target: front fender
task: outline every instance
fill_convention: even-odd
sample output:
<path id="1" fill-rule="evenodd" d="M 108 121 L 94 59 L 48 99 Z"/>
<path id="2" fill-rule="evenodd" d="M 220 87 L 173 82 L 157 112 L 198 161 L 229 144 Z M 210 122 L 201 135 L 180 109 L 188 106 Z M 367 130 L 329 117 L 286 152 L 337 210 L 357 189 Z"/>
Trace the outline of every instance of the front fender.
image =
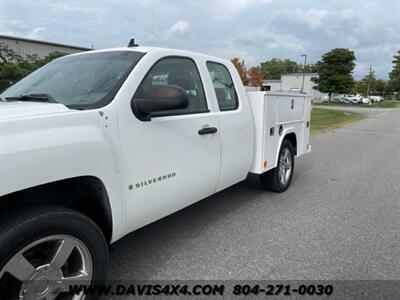
<path id="1" fill-rule="evenodd" d="M 118 174 L 118 163 L 116 157 L 118 141 L 114 139 L 119 135 L 113 133 L 116 129 L 107 117 L 108 124 L 104 124 L 106 118 L 93 111 L 83 111 L 81 112 L 71 112 L 63 115 L 39 117 L 21 120 L 14 120 L 1 124 L 0 141 L 0 196 L 36 186 L 56 181 L 83 176 L 91 176 L 99 178 L 106 188 L 113 216 L 124 216 Z M 124 217 L 113 217 L 113 237 L 123 230 L 125 223 Z"/>

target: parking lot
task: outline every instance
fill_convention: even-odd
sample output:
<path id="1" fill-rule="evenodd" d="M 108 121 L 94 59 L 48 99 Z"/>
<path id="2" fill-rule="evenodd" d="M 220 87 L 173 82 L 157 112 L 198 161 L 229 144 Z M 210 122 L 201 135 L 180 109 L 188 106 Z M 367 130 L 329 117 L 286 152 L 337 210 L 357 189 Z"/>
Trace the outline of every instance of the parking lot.
<path id="1" fill-rule="evenodd" d="M 292 187 L 284 194 L 276 194 L 260 190 L 256 178 L 251 177 L 245 181 L 129 235 L 112 245 L 110 279 L 197 279 L 381 279 L 400 279 L 400 217 L 399 187 L 400 169 L 400 110 L 369 110 L 369 117 L 364 120 L 330 132 L 321 133 L 313 137 L 313 154 L 297 159 Z"/>

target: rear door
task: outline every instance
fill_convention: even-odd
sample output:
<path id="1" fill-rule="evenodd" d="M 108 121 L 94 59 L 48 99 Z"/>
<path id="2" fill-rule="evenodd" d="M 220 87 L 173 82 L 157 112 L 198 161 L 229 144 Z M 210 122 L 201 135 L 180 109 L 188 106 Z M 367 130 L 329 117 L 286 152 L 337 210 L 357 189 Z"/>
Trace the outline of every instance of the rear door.
<path id="1" fill-rule="evenodd" d="M 220 166 L 220 134 L 218 130 L 218 117 L 210 112 L 202 77 L 199 72 L 196 61 L 191 58 L 174 56 L 175 57 L 162 57 L 156 60 L 152 59 L 144 77 L 134 93 L 138 96 L 145 89 L 159 85 L 176 85 L 182 87 L 189 97 L 189 108 L 162 112 L 153 115 L 150 121 L 144 122 L 137 119 L 126 102 L 119 107 L 121 142 L 121 150 L 123 159 L 124 187 L 124 195 L 127 201 L 128 230 L 133 230 L 182 208 L 214 193 L 218 182 Z M 217 132 L 205 134 L 201 134 L 203 128 L 216 128 Z"/>
<path id="2" fill-rule="evenodd" d="M 246 178 L 251 166 L 253 155 L 254 145 L 253 120 L 246 93 L 242 85 L 239 77 L 233 65 L 220 62 L 208 61 L 206 64 L 214 91 L 213 96 L 218 107 L 218 116 L 220 125 L 221 145 L 222 160 L 221 163 L 221 174 L 217 190 L 222 190 Z"/>

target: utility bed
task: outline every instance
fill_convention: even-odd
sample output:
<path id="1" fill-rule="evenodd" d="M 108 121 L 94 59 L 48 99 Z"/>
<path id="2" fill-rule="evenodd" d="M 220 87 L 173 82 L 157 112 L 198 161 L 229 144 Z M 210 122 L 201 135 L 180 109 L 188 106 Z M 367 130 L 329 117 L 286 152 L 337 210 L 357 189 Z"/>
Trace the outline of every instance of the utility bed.
<path id="1" fill-rule="evenodd" d="M 295 133 L 295 152 L 297 157 L 303 154 L 311 151 L 310 136 L 311 95 L 300 93 L 247 91 L 248 96 L 253 115 L 255 130 L 255 150 L 253 162 L 250 172 L 258 174 L 261 174 L 276 167 L 278 158 L 279 149 L 277 149 L 281 143 L 281 139 L 290 133 Z"/>

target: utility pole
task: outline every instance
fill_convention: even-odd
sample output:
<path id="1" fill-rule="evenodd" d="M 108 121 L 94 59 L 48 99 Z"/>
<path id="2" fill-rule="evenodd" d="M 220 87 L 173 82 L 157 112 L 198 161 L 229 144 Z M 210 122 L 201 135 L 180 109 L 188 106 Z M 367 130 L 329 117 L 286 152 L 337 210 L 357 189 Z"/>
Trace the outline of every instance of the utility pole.
<path id="1" fill-rule="evenodd" d="M 304 89 L 305 75 L 307 60 L 307 54 L 304 54 L 300 56 L 304 57 L 303 75 L 302 82 L 302 86 L 301 90 L 303 93 Z"/>
<path id="2" fill-rule="evenodd" d="M 372 65 L 370 65 L 369 68 L 369 72 L 367 86 L 367 97 L 369 97 L 370 89 L 370 83 L 372 76 Z"/>

